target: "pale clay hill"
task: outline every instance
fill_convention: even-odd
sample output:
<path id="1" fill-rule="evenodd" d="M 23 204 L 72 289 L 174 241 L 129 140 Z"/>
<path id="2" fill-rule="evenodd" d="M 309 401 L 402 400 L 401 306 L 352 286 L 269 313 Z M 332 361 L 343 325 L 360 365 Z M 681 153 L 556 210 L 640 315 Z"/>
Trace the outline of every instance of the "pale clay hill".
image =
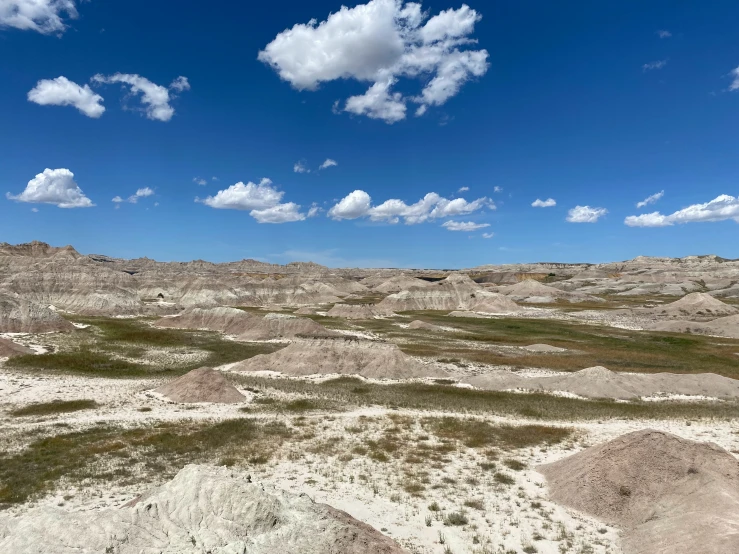
<path id="1" fill-rule="evenodd" d="M 739 551 L 739 463 L 732 454 L 714 444 L 689 441 L 668 433 L 647 429 L 628 434 L 539 468 L 546 477 L 550 494 L 556 501 L 609 523 L 615 523 L 624 529 L 623 554 L 726 554 Z"/>
<path id="2" fill-rule="evenodd" d="M 0 291 L 0 333 L 36 333 L 58 331 L 69 331 L 74 329 L 73 325 L 45 306 L 14 295 L 3 294 Z"/>
<path id="3" fill-rule="evenodd" d="M 274 353 L 255 356 L 232 367 L 231 371 L 244 372 L 271 371 L 293 376 L 301 376 L 319 374 L 331 374 L 354 375 L 376 379 L 406 379 L 447 376 L 446 372 L 435 367 L 421 363 L 403 353 L 395 344 L 344 337 L 339 338 L 296 340 L 284 348 Z"/>
<path id="4" fill-rule="evenodd" d="M 188 465 L 169 482 L 145 494 L 131 506 L 88 512 L 72 512 L 53 507 L 37 508 L 20 518 L 6 518 L 0 515 L 0 552 L 22 554 L 52 553 L 57 554 L 105 553 L 126 554 L 160 553 L 183 554 L 280 554 L 291 553 L 318 554 L 403 554 L 403 550 L 392 540 L 371 527 L 328 505 L 314 502 L 307 496 L 269 489 L 227 469 Z"/>
<path id="5" fill-rule="evenodd" d="M 0 338 L 0 358 L 8 358 L 21 355 L 33 354 L 34 352 L 32 349 L 25 347 L 10 340 L 2 338 Z"/>
<path id="6" fill-rule="evenodd" d="M 221 372 L 207 367 L 202 367 L 193 370 L 178 378 L 153 390 L 155 392 L 174 402 L 183 403 L 199 403 L 203 402 L 228 404 L 244 402 L 245 396 L 229 383 Z"/>

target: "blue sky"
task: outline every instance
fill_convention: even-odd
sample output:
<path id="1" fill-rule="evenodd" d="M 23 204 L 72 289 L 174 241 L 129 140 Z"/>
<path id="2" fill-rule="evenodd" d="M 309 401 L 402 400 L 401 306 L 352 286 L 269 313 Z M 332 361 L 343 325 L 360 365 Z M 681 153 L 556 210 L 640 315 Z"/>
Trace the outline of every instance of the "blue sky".
<path id="1" fill-rule="evenodd" d="M 12 243 L 34 240 L 73 245 L 82 252 L 169 260 L 254 258 L 281 263 L 306 259 L 333 266 L 468 267 L 480 264 L 533 261 L 613 261 L 641 255 L 674 256 L 711 253 L 737 258 L 739 85 L 739 42 L 736 31 L 739 7 L 735 2 L 474 2 L 432 1 L 417 5 L 391 0 L 351 3 L 342 11 L 341 2 L 283 2 L 279 7 L 227 2 L 102 2 L 5 0 L 0 7 L 0 238 Z M 553 207 L 532 207 L 536 200 L 557 202 Z M 653 195 L 660 197 L 640 208 L 635 205 Z M 337 165 L 318 169 L 328 159 Z"/>

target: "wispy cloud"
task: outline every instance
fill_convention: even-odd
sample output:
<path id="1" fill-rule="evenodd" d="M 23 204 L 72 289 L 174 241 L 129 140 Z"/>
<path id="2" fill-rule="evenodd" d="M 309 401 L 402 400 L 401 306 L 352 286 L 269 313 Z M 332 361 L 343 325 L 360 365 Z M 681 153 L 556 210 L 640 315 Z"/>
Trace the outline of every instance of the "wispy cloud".
<path id="1" fill-rule="evenodd" d="M 472 222 L 466 222 L 448 221 L 441 225 L 449 231 L 459 231 L 466 232 L 473 231 L 489 227 L 491 224 L 479 224 Z"/>
<path id="2" fill-rule="evenodd" d="M 338 162 L 332 159 L 328 158 L 320 165 L 319 169 L 323 170 L 332 167 L 338 166 Z"/>
<path id="3" fill-rule="evenodd" d="M 659 38 L 664 39 L 672 37 L 672 33 L 670 31 L 666 30 L 660 30 L 656 31 L 656 35 L 657 34 Z"/>
<path id="4" fill-rule="evenodd" d="M 664 190 L 656 193 L 637 203 L 636 206 L 638 208 L 642 208 L 648 205 L 654 204 L 664 196 Z"/>
<path id="5" fill-rule="evenodd" d="M 655 70 L 659 70 L 663 68 L 667 65 L 668 61 L 667 59 L 663 60 L 659 60 L 643 64 L 642 71 L 645 72 Z"/>
<path id="6" fill-rule="evenodd" d="M 197 177 L 195 177 L 194 179 L 193 177 L 193 182 L 197 184 L 202 186 L 207 184 L 207 182 L 205 179 Z"/>
<path id="7" fill-rule="evenodd" d="M 608 213 L 608 210 L 604 208 L 585 206 L 579 206 L 579 205 L 569 210 L 566 220 L 571 223 L 596 223 L 600 218 Z"/>
<path id="8" fill-rule="evenodd" d="M 531 203 L 532 207 L 536 207 L 543 208 L 552 207 L 556 206 L 556 202 L 553 198 L 549 198 L 546 200 L 542 200 L 537 198 L 534 202 Z"/>

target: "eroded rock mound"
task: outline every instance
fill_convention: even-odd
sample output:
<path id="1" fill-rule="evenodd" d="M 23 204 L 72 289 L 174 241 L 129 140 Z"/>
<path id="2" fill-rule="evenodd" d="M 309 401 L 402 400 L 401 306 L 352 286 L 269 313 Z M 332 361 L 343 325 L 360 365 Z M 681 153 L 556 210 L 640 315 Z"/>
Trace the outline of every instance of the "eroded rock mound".
<path id="1" fill-rule="evenodd" d="M 311 319 L 298 317 L 288 314 L 270 313 L 258 319 L 255 325 L 238 335 L 236 340 L 251 341 L 277 339 L 291 339 L 297 337 L 324 337 L 339 336 L 337 332 L 328 329 Z"/>
<path id="2" fill-rule="evenodd" d="M 481 311 L 489 313 L 503 313 L 516 311 L 520 308 L 509 299 L 498 294 L 487 291 L 464 274 L 453 274 L 445 279 L 421 288 L 416 288 L 389 295 L 379 303 L 378 307 L 396 312 L 403 311 L 428 310 L 441 310 L 445 311 L 456 310 Z"/>
<path id="3" fill-rule="evenodd" d="M 405 290 L 409 290 L 413 288 L 423 288 L 431 285 L 430 282 L 403 274 L 395 276 L 375 286 L 373 290 L 379 292 L 388 294 L 391 293 L 396 293 Z"/>
<path id="4" fill-rule="evenodd" d="M 604 444 L 594 446 L 557 462 L 539 467 L 539 471 L 547 477 L 551 497 L 558 502 L 625 528 L 623 545 L 625 554 L 721 554 L 739 551 L 739 463 L 731 454 L 714 444 L 689 441 L 668 433 L 651 430 L 644 430 L 627 434 Z"/>
<path id="5" fill-rule="evenodd" d="M 287 553 L 326 554 L 403 554 L 403 550 L 393 541 L 373 528 L 330 506 L 313 502 L 307 495 L 271 490 L 236 475 L 226 468 L 187 465 L 169 482 L 151 492 L 130 507 L 104 509 L 99 511 L 71 512 L 55 507 L 36 508 L 19 518 L 0 517 L 0 551 L 16 554 L 35 554 L 42 552 L 69 554 L 113 552 L 120 554 L 165 553 L 192 554 L 276 554 Z"/>
<path id="6" fill-rule="evenodd" d="M 655 314 L 668 317 L 687 318 L 702 318 L 711 317 L 715 318 L 739 314 L 739 309 L 725 303 L 706 293 L 693 292 L 676 301 L 659 308 L 652 309 Z"/>
<path id="7" fill-rule="evenodd" d="M 70 331 L 74 329 L 73 325 L 48 307 L 28 301 L 19 297 L 0 293 L 0 332 L 12 332 L 33 333 L 63 331 Z"/>
<path id="8" fill-rule="evenodd" d="M 597 366 L 566 374 L 547 376 L 524 376 L 501 370 L 488 372 L 468 378 L 465 382 L 479 388 L 491 390 L 506 390 L 517 389 L 547 392 L 565 392 L 588 398 L 605 398 L 630 400 L 664 394 L 671 395 L 696 395 L 721 399 L 739 398 L 739 381 L 711 373 L 695 374 L 678 374 L 666 373 L 646 374 L 618 373 L 601 366 Z"/>
<path id="9" fill-rule="evenodd" d="M 659 331 L 709 335 L 731 338 L 739 338 L 739 315 L 734 315 L 715 319 L 708 322 L 678 321 L 664 321 L 654 324 L 649 328 Z"/>
<path id="10" fill-rule="evenodd" d="M 32 354 L 35 352 L 31 349 L 6 339 L 0 338 L 0 358 L 8 358 L 21 355 Z"/>
<path id="11" fill-rule="evenodd" d="M 161 394 L 170 400 L 180 403 L 198 403 L 202 402 L 215 403 L 240 403 L 246 398 L 236 388 L 227 381 L 222 373 L 208 367 L 202 367 L 193 370 L 182 376 L 154 390 L 154 392 Z"/>
<path id="12" fill-rule="evenodd" d="M 395 315 L 391 310 L 380 308 L 374 305 L 366 304 L 357 305 L 349 304 L 335 304 L 326 314 L 327 316 L 348 319 L 372 319 L 378 317 L 391 317 Z"/>
<path id="13" fill-rule="evenodd" d="M 500 287 L 499 292 L 518 302 L 535 303 L 550 303 L 555 302 L 560 299 L 575 303 L 588 301 L 591 302 L 604 302 L 599 298 L 591 295 L 575 292 L 568 292 L 541 283 L 533 279 L 526 279 L 516 284 L 508 286 Z"/>
<path id="14" fill-rule="evenodd" d="M 432 366 L 428 366 L 403 353 L 395 344 L 358 339 L 351 337 L 330 338 L 332 339 L 298 340 L 274 353 L 255 356 L 234 366 L 232 371 L 273 371 L 291 375 L 336 374 L 358 375 L 369 378 L 386 379 L 405 379 L 427 377 L 446 377 L 446 372 Z"/>

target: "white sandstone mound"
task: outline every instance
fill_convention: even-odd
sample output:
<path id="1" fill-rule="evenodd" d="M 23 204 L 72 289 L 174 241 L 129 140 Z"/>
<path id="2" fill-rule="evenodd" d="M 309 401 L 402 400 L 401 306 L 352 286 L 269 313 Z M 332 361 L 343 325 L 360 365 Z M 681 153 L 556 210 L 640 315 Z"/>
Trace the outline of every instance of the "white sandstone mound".
<path id="1" fill-rule="evenodd" d="M 0 358 L 8 358 L 21 355 L 33 354 L 35 352 L 31 349 L 26 347 L 9 340 L 0 337 Z"/>
<path id="2" fill-rule="evenodd" d="M 375 291 L 388 294 L 391 293 L 396 293 L 405 290 L 409 290 L 413 288 L 423 288 L 431 285 L 431 282 L 401 274 L 390 278 L 376 286 L 372 289 Z"/>
<path id="3" fill-rule="evenodd" d="M 111 553 L 120 554 L 293 554 L 403 554 L 403 550 L 393 541 L 373 528 L 328 505 L 314 502 L 307 496 L 266 488 L 225 468 L 187 465 L 169 482 L 144 495 L 130 506 L 80 512 L 70 512 L 57 507 L 37 508 L 20 517 L 0 516 L 0 552 L 18 554 L 52 553 L 57 554 Z"/>
<path id="4" fill-rule="evenodd" d="M 717 318 L 722 316 L 726 316 L 739 314 L 739 309 L 725 303 L 710 295 L 705 293 L 696 292 L 691 293 L 676 301 L 652 310 L 656 315 L 677 318 L 692 318 L 699 317 L 703 318 L 710 317 Z"/>
<path id="5" fill-rule="evenodd" d="M 281 350 L 270 354 L 258 355 L 232 366 L 232 371 L 274 371 L 288 375 L 301 376 L 319 374 L 347 374 L 379 379 L 403 379 L 446 376 L 445 372 L 432 366 L 428 366 L 403 353 L 395 344 L 358 339 L 346 336 L 339 338 L 304 340 L 297 340 Z"/>
<path id="6" fill-rule="evenodd" d="M 415 320 L 408 325 L 408 329 L 418 329 L 435 331 L 439 331 L 444 330 L 444 328 L 436 325 L 419 320 Z"/>
<path id="7" fill-rule="evenodd" d="M 13 295 L 0 293 L 0 332 L 11 332 L 34 333 L 74 330 L 74 326 L 48 307 L 34 303 Z"/>
<path id="8" fill-rule="evenodd" d="M 194 329 L 217 331 L 236 336 L 237 341 L 266 340 L 280 338 L 291 338 L 302 335 L 317 336 L 332 336 L 336 333 L 307 318 L 300 318 L 285 314 L 268 314 L 264 316 L 255 315 L 236 308 L 222 307 L 215 308 L 190 308 L 184 311 L 179 316 L 162 318 L 154 324 L 160 327 Z"/>
<path id="9" fill-rule="evenodd" d="M 153 390 L 172 401 L 180 403 L 198 403 L 202 402 L 215 403 L 240 403 L 246 398 L 236 388 L 227 381 L 222 373 L 208 367 L 202 367 L 193 370 L 182 376 Z"/>
<path id="10" fill-rule="evenodd" d="M 739 315 L 733 315 L 712 320 L 708 322 L 678 321 L 673 321 L 659 322 L 649 327 L 653 330 L 671 332 L 686 333 L 718 336 L 730 338 L 739 338 Z"/>
<path id="11" fill-rule="evenodd" d="M 351 304 L 336 304 L 325 314 L 329 317 L 334 317 L 348 319 L 371 319 L 379 317 L 391 317 L 395 315 L 391 310 L 380 308 L 374 305 L 366 304 L 357 305 Z"/>
<path id="12" fill-rule="evenodd" d="M 412 289 L 389 295 L 379 303 L 378 307 L 394 311 L 442 310 L 444 311 L 457 310 L 482 311 L 488 313 L 504 313 L 516 311 L 520 308 L 513 302 L 498 294 L 487 291 L 464 274 L 452 274 L 447 278 L 425 287 Z"/>
<path id="13" fill-rule="evenodd" d="M 695 374 L 675 374 L 667 373 L 645 374 L 621 373 L 611 371 L 604 367 L 598 366 L 560 375 L 528 377 L 502 370 L 493 371 L 467 378 L 465 382 L 481 389 L 494 390 L 510 390 L 519 389 L 537 392 L 563 392 L 589 398 L 605 398 L 629 400 L 658 395 L 696 395 L 714 398 L 729 399 L 739 398 L 739 381 L 711 373 Z"/>
<path id="14" fill-rule="evenodd" d="M 531 279 L 526 279 L 514 285 L 499 287 L 499 292 L 518 302 L 533 303 L 552 303 L 559 299 L 566 300 L 573 303 L 589 301 L 590 302 L 603 302 L 603 300 L 594 296 L 576 292 L 568 292 L 543 284 L 538 281 Z"/>
<path id="15" fill-rule="evenodd" d="M 739 462 L 728 452 L 714 444 L 689 441 L 668 433 L 648 429 L 627 434 L 537 469 L 548 479 L 550 495 L 555 501 L 624 528 L 623 549 L 625 554 L 721 554 L 739 551 Z"/>
<path id="16" fill-rule="evenodd" d="M 533 352 L 542 353 L 553 353 L 564 352 L 568 349 L 553 346 L 545 344 L 535 344 L 523 347 L 523 349 Z"/>

